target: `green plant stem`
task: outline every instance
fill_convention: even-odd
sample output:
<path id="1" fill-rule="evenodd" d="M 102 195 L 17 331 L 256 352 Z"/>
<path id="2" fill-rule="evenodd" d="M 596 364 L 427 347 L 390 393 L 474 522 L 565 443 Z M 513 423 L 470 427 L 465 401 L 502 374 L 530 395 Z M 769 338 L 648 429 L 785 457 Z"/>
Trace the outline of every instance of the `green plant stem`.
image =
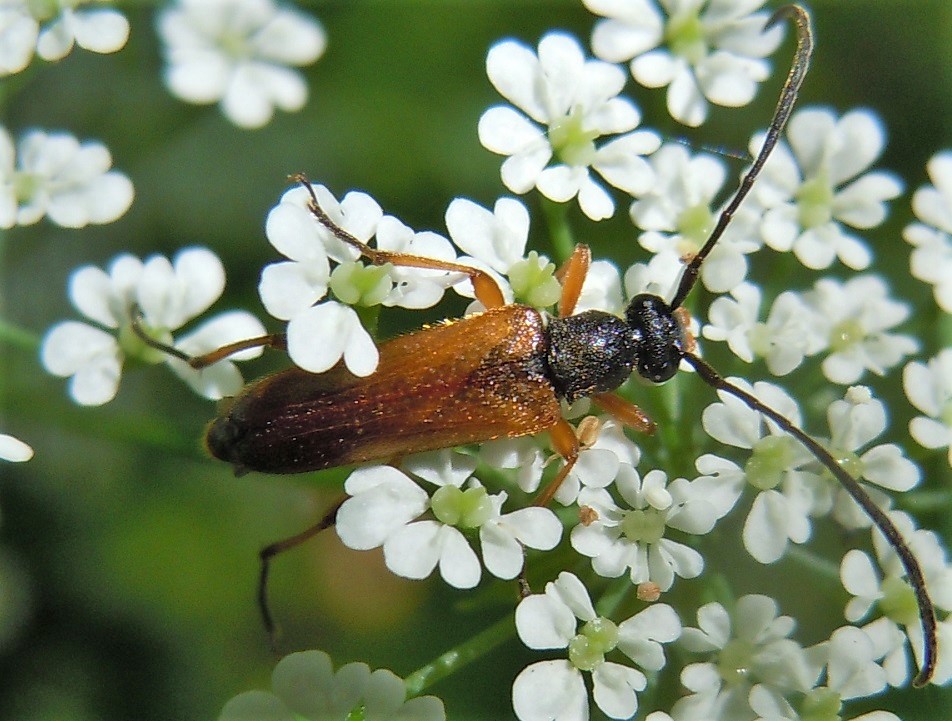
<path id="1" fill-rule="evenodd" d="M 510 613 L 468 640 L 447 651 L 429 663 L 409 675 L 405 682 L 408 697 L 416 696 L 438 681 L 458 671 L 471 662 L 483 656 L 513 637 L 515 633 L 514 618 Z"/>
<path id="2" fill-rule="evenodd" d="M 801 546 L 791 544 L 787 550 L 786 555 L 793 560 L 808 569 L 813 573 L 834 581 L 840 584 L 840 574 L 839 565 L 821 557 Z"/>
<path id="3" fill-rule="evenodd" d="M 372 338 L 377 338 L 381 305 L 368 306 L 355 306 L 354 308 L 362 324 Z"/>
<path id="4" fill-rule="evenodd" d="M 568 222 L 567 216 L 569 204 L 565 203 L 557 203 L 540 196 L 541 206 L 547 222 L 551 243 L 558 261 L 563 262 L 572 256 L 576 243 Z"/>
<path id="5" fill-rule="evenodd" d="M 636 586 L 632 583 L 628 574 L 624 574 L 619 578 L 611 582 L 605 592 L 598 600 L 595 605 L 597 615 L 605 617 L 612 618 L 620 605 L 632 592 L 636 591 Z"/>
<path id="6" fill-rule="evenodd" d="M 945 512 L 952 506 L 952 491 L 944 489 L 940 490 L 920 491 L 911 491 L 903 494 L 901 498 L 902 506 L 906 509 L 915 513 Z"/>
<path id="7" fill-rule="evenodd" d="M 38 349 L 40 345 L 40 338 L 32 332 L 9 323 L 0 318 L 0 343 L 7 344 L 13 347 L 28 351 L 34 351 Z"/>

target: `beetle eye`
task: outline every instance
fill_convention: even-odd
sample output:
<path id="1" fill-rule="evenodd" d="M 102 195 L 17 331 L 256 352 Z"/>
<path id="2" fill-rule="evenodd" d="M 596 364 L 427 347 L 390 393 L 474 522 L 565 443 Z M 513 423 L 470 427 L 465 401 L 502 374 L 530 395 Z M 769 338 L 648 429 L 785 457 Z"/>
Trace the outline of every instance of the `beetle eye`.
<path id="1" fill-rule="evenodd" d="M 637 357 L 636 370 L 640 376 L 654 383 L 661 383 L 668 380 L 676 374 L 683 352 L 684 339 L 683 332 L 670 307 L 663 299 L 654 295 L 643 294 L 633 297 L 626 311 L 626 319 L 636 339 L 637 347 Z"/>

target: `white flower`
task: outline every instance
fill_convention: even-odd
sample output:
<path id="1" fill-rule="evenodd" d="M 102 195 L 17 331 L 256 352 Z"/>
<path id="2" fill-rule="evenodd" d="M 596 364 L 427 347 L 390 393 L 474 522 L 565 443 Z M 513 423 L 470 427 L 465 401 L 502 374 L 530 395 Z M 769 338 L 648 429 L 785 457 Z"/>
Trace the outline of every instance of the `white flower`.
<path id="1" fill-rule="evenodd" d="M 912 202 L 913 210 L 921 222 L 909 224 L 904 230 L 904 238 L 915 247 L 911 254 L 910 262 L 912 276 L 933 285 L 936 302 L 945 312 L 952 312 L 952 150 L 937 154 L 929 160 L 927 167 L 929 176 L 934 185 L 921 187 L 915 192 Z"/>
<path id="2" fill-rule="evenodd" d="M 310 199 L 308 189 L 299 186 L 288 190 L 269 214 L 265 229 L 269 242 L 288 259 L 264 267 L 258 290 L 266 310 L 278 319 L 287 321 L 288 352 L 295 364 L 313 373 L 325 372 L 342 359 L 350 372 L 363 378 L 376 370 L 379 357 L 375 344 L 351 306 L 400 306 L 414 309 L 432 306 L 440 300 L 446 288 L 459 280 L 461 274 L 446 271 L 366 264 L 356 248 L 342 241 L 312 215 L 307 205 Z M 323 185 L 311 186 L 324 212 L 337 225 L 365 245 L 376 235 L 376 249 L 452 261 L 457 259 L 449 241 L 433 232 L 417 233 L 392 216 L 384 216 L 378 204 L 368 194 L 350 191 L 339 203 Z M 325 298 L 330 290 L 336 300 Z"/>
<path id="3" fill-rule="evenodd" d="M 313 373 L 321 373 L 327 371 L 342 359 L 348 370 L 356 376 L 363 377 L 370 375 L 376 368 L 379 356 L 376 346 L 352 307 L 330 300 L 306 309 L 290 319 L 287 328 L 288 355 L 298 366 Z"/>
<path id="4" fill-rule="evenodd" d="M 763 5 L 763 0 L 724 0 L 717 2 L 702 0 L 659 0 L 667 16 L 663 16 L 651 0 L 582 0 L 590 11 L 608 18 L 597 23 L 592 36 L 592 45 L 596 56 L 611 62 L 631 61 L 631 73 L 640 84 L 653 88 L 668 86 L 667 105 L 669 113 L 678 121 L 690 126 L 699 126 L 707 117 L 709 101 L 721 106 L 736 107 L 749 103 L 754 98 L 757 83 L 769 77 L 769 65 L 762 59 L 776 50 L 783 37 L 783 28 L 775 27 L 765 31 L 768 13 L 753 11 Z"/>
<path id="5" fill-rule="evenodd" d="M 322 651 L 305 651 L 290 654 L 279 661 L 272 674 L 272 692 L 252 691 L 242 693 L 226 702 L 217 721 L 244 721 L 248 719 L 267 719 L 271 721 L 323 721 L 331 719 L 345 719 L 355 716 L 371 721 L 387 721 L 394 718 L 403 721 L 445 721 L 445 711 L 441 700 L 430 695 L 406 700 L 406 688 L 403 681 L 388 669 L 371 670 L 366 664 L 355 662 L 344 665 L 335 672 L 330 657 Z"/>
<path id="6" fill-rule="evenodd" d="M 622 288 L 622 280 L 619 269 L 613 262 L 605 260 L 593 260 L 590 265 L 582 286 L 581 292 L 575 308 L 575 313 L 580 313 L 592 309 L 605 311 L 620 316 L 624 314 L 625 305 Z"/>
<path id="7" fill-rule="evenodd" d="M 883 691 L 887 684 L 885 670 L 876 662 L 880 658 L 873 640 L 864 630 L 847 625 L 834 631 L 827 643 L 827 688 L 836 691 L 842 699 L 860 698 L 873 696 Z"/>
<path id="8" fill-rule="evenodd" d="M 0 460 L 11 462 L 24 462 L 30 460 L 33 456 L 33 449 L 27 444 L 21 440 L 11 435 L 0 433 Z"/>
<path id="9" fill-rule="evenodd" d="M 165 81 L 171 92 L 185 101 L 200 104 L 219 102 L 224 115 L 236 125 L 247 128 L 261 127 L 270 121 L 276 108 L 290 112 L 300 110 L 307 100 L 307 86 L 300 73 L 288 66 L 305 66 L 313 63 L 322 55 L 326 46 L 325 31 L 316 19 L 290 7 L 280 6 L 271 0 L 181 0 L 160 15 L 157 29 L 164 43 L 167 63 Z"/>
<path id="10" fill-rule="evenodd" d="M 474 478 L 462 489 L 467 474 L 423 472 L 420 477 L 439 486 L 432 498 L 406 475 L 391 466 L 370 466 L 353 471 L 345 483 L 345 490 L 350 496 L 337 514 L 336 529 L 344 544 L 358 551 L 382 546 L 387 567 L 397 575 L 414 579 L 427 578 L 438 565 L 443 580 L 456 588 L 472 588 L 479 582 L 481 574 L 479 561 L 463 532 L 478 531 L 485 567 L 498 578 L 512 579 L 522 570 L 524 556 L 523 547 L 551 550 L 561 538 L 561 523 L 549 509 L 533 507 L 502 515 L 501 508 L 507 497 L 504 492 L 491 496 Z M 428 510 L 432 511 L 433 519 L 417 519 Z"/>
<path id="11" fill-rule="evenodd" d="M 847 228 L 868 229 L 878 226 L 885 220 L 888 210 L 886 202 L 902 193 L 902 185 L 896 177 L 883 171 L 864 172 L 880 157 L 885 145 L 885 132 L 880 121 L 871 111 L 855 110 L 838 118 L 830 109 L 810 108 L 794 112 L 788 124 L 786 134 L 789 145 L 782 141 L 777 144 L 750 195 L 765 209 L 762 216 L 761 233 L 766 244 L 783 253 L 791 249 L 804 266 L 814 269 L 828 268 L 837 256 L 848 267 L 859 270 L 869 267 L 872 255 L 865 241 L 851 233 Z M 755 154 L 763 144 L 764 134 L 759 132 L 751 141 L 750 150 Z"/>
<path id="12" fill-rule="evenodd" d="M 637 668 L 604 659 L 607 654 L 617 649 L 639 666 L 649 671 L 659 671 L 666 663 L 662 645 L 677 639 L 681 630 L 680 621 L 672 608 L 662 604 L 652 606 L 617 625 L 610 620 L 596 615 L 586 588 L 575 575 L 563 571 L 556 581 L 547 583 L 544 594 L 534 594 L 524 598 L 516 608 L 516 628 L 521 640 L 532 650 L 568 649 L 568 659 L 543 661 L 532 664 L 521 671 L 513 683 L 513 706 L 519 721 L 581 721 L 588 718 L 588 696 L 582 672 L 590 672 L 593 680 L 593 697 L 598 708 L 612 719 L 632 718 L 638 709 L 637 692 L 645 688 L 647 677 Z"/>
<path id="13" fill-rule="evenodd" d="M 480 141 L 489 151 L 508 156 L 501 169 L 503 183 L 512 191 L 522 195 L 535 186 L 546 198 L 563 203 L 577 196 L 582 212 L 595 221 L 612 216 L 615 203 L 603 186 L 591 177 L 590 168 L 599 173 L 606 182 L 636 197 L 650 188 L 653 174 L 643 157 L 657 149 L 660 140 L 653 132 L 633 131 L 640 121 L 640 114 L 631 101 L 617 97 L 625 83 L 624 73 L 617 67 L 600 61 L 586 60 L 577 40 L 562 33 L 549 33 L 539 42 L 538 53 L 515 41 L 503 41 L 491 48 L 487 58 L 487 75 L 497 90 L 523 113 L 509 106 L 493 106 L 481 116 L 478 129 Z M 601 136 L 622 134 L 597 148 L 594 141 Z"/>
<path id="14" fill-rule="evenodd" d="M 623 464 L 614 484 L 625 505 L 617 505 L 608 490 L 603 488 L 584 488 L 578 496 L 578 505 L 596 512 L 595 521 L 575 526 L 571 535 L 572 546 L 580 553 L 591 558 L 593 569 L 602 576 L 617 577 L 628 571 L 633 585 L 653 581 L 665 592 L 672 586 L 675 576 L 694 579 L 703 569 L 703 558 L 696 550 L 664 536 L 669 527 L 691 534 L 704 534 L 712 529 L 716 519 L 714 506 L 692 491 L 690 484 L 683 477 L 668 483 L 664 471 L 652 470 L 641 480 L 633 467 Z"/>
<path id="15" fill-rule="evenodd" d="M 0 77 L 18 72 L 26 68 L 33 56 L 39 31 L 39 25 L 37 21 L 30 13 L 26 5 L 26 0 L 14 3 L 6 3 L 0 7 Z"/>
<path id="16" fill-rule="evenodd" d="M 534 251 L 525 256 L 529 227 L 529 214 L 524 204 L 513 198 L 502 197 L 497 200 L 492 211 L 464 198 L 456 198 L 450 203 L 445 214 L 446 226 L 452 241 L 467 254 L 459 259 L 461 263 L 478 267 L 490 273 L 500 286 L 506 303 L 517 302 L 540 308 L 551 306 L 560 299 L 561 287 L 554 274 L 555 266 L 547 259 Z M 474 297 L 472 284 L 468 279 L 454 284 L 454 290 L 465 297 Z M 469 311 L 482 307 L 474 304 Z"/>
<path id="17" fill-rule="evenodd" d="M 387 273 L 392 284 L 389 294 L 381 301 L 383 305 L 415 309 L 429 308 L 440 301 L 446 289 L 458 282 L 462 274 L 441 270 L 433 270 L 393 266 Z M 376 232 L 376 245 L 379 250 L 408 254 L 443 261 L 455 262 L 457 258 L 450 242 L 439 234 L 429 231 L 416 232 L 392 216 L 384 216 L 378 224 Z M 342 296 L 332 274 L 331 290 Z"/>
<path id="18" fill-rule="evenodd" d="M 772 563 L 782 556 L 789 542 L 804 543 L 811 535 L 810 515 L 816 506 L 817 486 L 822 486 L 818 477 L 808 469 L 815 459 L 784 431 L 739 399 L 723 391 L 717 391 L 721 401 L 711 404 L 702 412 L 702 426 L 711 437 L 723 444 L 751 450 L 751 455 L 743 468 L 728 460 L 711 455 L 702 456 L 697 462 L 698 469 L 705 475 L 694 481 L 694 490 L 712 502 L 720 516 L 732 507 L 747 483 L 758 490 L 743 530 L 744 546 L 754 558 L 763 563 Z M 753 394 L 796 425 L 801 422 L 797 403 L 781 389 L 766 382 L 755 383 L 752 388 L 745 380 L 732 378 L 730 382 Z"/>
<path id="19" fill-rule="evenodd" d="M 600 424 L 596 439 L 581 448 L 576 462 L 555 494 L 554 499 L 563 505 L 569 505 L 575 503 L 582 487 L 605 488 L 617 479 L 625 466 L 634 467 L 640 458 L 640 449 L 626 436 L 623 426 L 613 419 L 609 418 Z"/>
<path id="20" fill-rule="evenodd" d="M 21 138 L 15 152 L 10 135 L 0 126 L 0 228 L 37 223 L 46 214 L 53 223 L 64 227 L 79 228 L 89 225 L 113 222 L 126 212 L 133 199 L 133 186 L 126 176 L 110 169 L 112 161 L 109 151 L 102 144 L 89 141 L 82 143 L 67 133 L 49 133 L 37 130 L 28 132 Z"/>
<path id="21" fill-rule="evenodd" d="M 843 283 L 829 278 L 816 281 L 813 290 L 804 294 L 804 299 L 813 310 L 817 325 L 816 332 L 825 336 L 829 353 L 822 363 L 822 372 L 832 383 L 851 384 L 859 380 L 866 369 L 881 376 L 918 348 L 918 344 L 913 337 L 887 332 L 908 318 L 910 311 L 909 305 L 890 298 L 888 289 L 881 277 L 873 275 L 860 275 Z"/>
<path id="22" fill-rule="evenodd" d="M 808 652 L 811 656 L 825 658 L 826 684 L 809 690 L 798 702 L 796 711 L 787 700 L 772 693 L 760 684 L 752 688 L 749 698 L 750 707 L 758 716 L 757 721 L 806 721 L 817 718 L 845 718 L 842 714 L 843 702 L 849 699 L 871 697 L 883 691 L 886 686 L 886 671 L 878 662 L 883 655 L 874 638 L 863 629 L 847 626 L 835 630 L 829 640 L 811 648 Z M 885 712 L 874 712 L 856 717 L 853 721 L 898 721 L 898 717 Z"/>
<path id="23" fill-rule="evenodd" d="M 630 298 L 642 293 L 649 293 L 668 300 L 673 296 L 677 282 L 684 269 L 684 264 L 676 252 L 669 251 L 654 254 L 647 264 L 641 263 L 636 263 L 629 267 L 624 274 L 623 281 L 626 296 Z M 696 331 L 697 327 L 692 327 L 692 332 Z"/>
<path id="24" fill-rule="evenodd" d="M 687 149 L 680 144 L 666 144 L 649 159 L 657 178 L 650 190 L 631 204 L 630 215 L 635 225 L 644 230 L 639 236 L 639 244 L 653 253 L 672 252 L 680 258 L 689 258 L 697 254 L 709 237 L 718 219 L 711 204 L 723 185 L 725 174 L 724 164 L 711 155 L 701 154 L 691 157 Z M 745 255 L 758 249 L 751 213 L 741 209 L 737 214 L 701 268 L 701 280 L 711 292 L 723 292 L 731 289 L 741 282 L 746 274 L 747 266 Z"/>
<path id="25" fill-rule="evenodd" d="M 54 61 L 62 59 L 72 50 L 74 43 L 85 49 L 98 53 L 112 53 L 122 48 L 128 39 L 129 23 L 118 10 L 103 7 L 79 8 L 92 3 L 77 0 L 52 0 L 48 2 L 31 2 L 27 0 L 7 0 L 0 9 L 0 76 L 22 71 L 29 63 L 35 50 L 43 60 Z"/>
<path id="26" fill-rule="evenodd" d="M 885 431 L 887 426 L 886 408 L 882 402 L 873 398 L 868 388 L 855 385 L 847 390 L 843 399 L 833 401 L 828 408 L 827 415 L 831 436 L 827 449 L 854 478 L 891 491 L 907 491 L 919 483 L 920 469 L 904 456 L 901 447 L 891 443 L 873 446 L 861 452 L 862 448 Z M 846 491 L 836 483 L 838 489 L 834 515 L 839 522 L 848 528 L 868 527 L 872 521 Z"/>
<path id="27" fill-rule="evenodd" d="M 225 313 L 208 320 L 191 333 L 173 340 L 172 333 L 203 312 L 221 295 L 225 281 L 221 261 L 210 251 L 203 248 L 189 248 L 179 252 L 171 263 L 165 257 L 153 256 L 143 262 L 127 253 L 114 259 L 107 272 L 93 266 L 82 267 L 71 275 L 69 293 L 73 305 L 96 325 L 73 321 L 60 322 L 48 331 L 43 341 L 41 357 L 44 366 L 51 374 L 70 378 L 70 394 L 77 403 L 84 405 L 100 405 L 112 399 L 117 391 L 124 358 L 131 357 L 150 363 L 166 362 L 201 395 L 212 400 L 235 394 L 243 385 L 242 377 L 232 361 L 249 359 L 261 354 L 261 347 L 242 351 L 199 371 L 190 368 L 184 362 L 145 345 L 131 330 L 133 306 L 141 308 L 143 330 L 158 342 L 172 345 L 188 355 L 202 354 L 233 342 L 264 335 L 264 328 L 256 318 L 243 311 Z"/>
<path id="28" fill-rule="evenodd" d="M 540 485 L 546 461 L 546 455 L 541 446 L 537 436 L 525 436 L 517 438 L 503 438 L 481 444 L 479 450 L 479 459 L 494 468 L 508 470 L 516 470 L 515 481 L 521 490 L 527 493 L 534 493 Z"/>
<path id="29" fill-rule="evenodd" d="M 903 372 L 903 386 L 910 403 L 925 415 L 918 416 L 910 421 L 909 428 L 910 435 L 922 446 L 929 449 L 948 448 L 948 462 L 952 467 L 952 349 L 944 349 L 926 363 L 914 362 L 907 364 Z"/>
<path id="30" fill-rule="evenodd" d="M 753 689 L 760 688 L 780 706 L 790 708 L 785 699 L 786 694 L 793 692 L 805 693 L 815 686 L 821 670 L 820 665 L 794 641 L 788 638 L 794 628 L 793 618 L 779 615 L 776 600 L 760 595 L 748 595 L 739 599 L 731 614 L 718 603 L 710 603 L 700 608 L 697 615 L 699 628 L 685 628 L 679 642 L 690 652 L 707 654 L 712 657 L 710 661 L 689 664 L 682 670 L 681 683 L 692 693 L 676 702 L 671 715 L 680 721 L 708 721 L 752 718 L 750 703 Z"/>
<path id="31" fill-rule="evenodd" d="M 702 329 L 705 338 L 716 341 L 727 341 L 730 351 L 749 364 L 757 358 L 764 358 L 768 369 L 774 375 L 785 375 L 799 366 L 804 357 L 818 352 L 825 344 L 825 340 L 815 332 L 816 326 L 811 310 L 803 301 L 800 295 L 793 291 L 785 291 L 775 298 L 765 321 L 758 320 L 761 302 L 761 291 L 758 286 L 745 282 L 732 289 L 731 297 L 723 296 L 714 299 L 708 311 L 709 322 Z"/>

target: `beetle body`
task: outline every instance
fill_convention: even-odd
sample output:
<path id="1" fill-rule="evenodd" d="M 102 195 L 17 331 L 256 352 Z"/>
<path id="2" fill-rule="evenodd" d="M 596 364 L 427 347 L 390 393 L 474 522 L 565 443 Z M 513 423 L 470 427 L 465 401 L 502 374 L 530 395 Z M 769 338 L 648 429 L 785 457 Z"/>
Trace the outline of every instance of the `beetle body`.
<path id="1" fill-rule="evenodd" d="M 210 424 L 205 441 L 212 455 L 233 464 L 239 472 L 297 473 L 371 461 L 390 460 L 408 454 L 507 437 L 530 435 L 552 428 L 561 418 L 560 398 L 569 400 L 617 389 L 644 360 L 639 352 L 645 341 L 639 326 L 603 311 L 588 311 L 571 317 L 547 319 L 536 309 L 521 305 L 509 305 L 427 327 L 381 344 L 378 368 L 369 378 L 355 377 L 341 363 L 326 373 L 314 374 L 294 368 L 257 380 L 236 397 L 225 414 Z M 654 309 L 649 321 L 657 326 L 660 306 L 662 323 L 679 343 L 682 330 L 661 298 L 640 295 L 629 305 Z"/>

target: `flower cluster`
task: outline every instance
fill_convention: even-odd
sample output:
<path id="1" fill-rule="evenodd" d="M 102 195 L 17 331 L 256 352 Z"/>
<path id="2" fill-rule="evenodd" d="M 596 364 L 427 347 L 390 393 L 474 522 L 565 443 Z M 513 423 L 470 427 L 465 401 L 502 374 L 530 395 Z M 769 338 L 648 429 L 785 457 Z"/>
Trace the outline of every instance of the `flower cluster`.
<path id="1" fill-rule="evenodd" d="M 307 84 L 296 68 L 313 64 L 324 52 L 328 40 L 321 24 L 311 16 L 272 0 L 177 0 L 161 11 L 156 25 L 167 61 L 165 80 L 170 91 L 184 101 L 200 104 L 219 103 L 226 118 L 242 128 L 260 128 L 270 121 L 276 109 L 292 112 L 302 109 L 307 99 Z M 109 0 L 53 0 L 38 2 L 31 0 L 6 0 L 0 7 L 0 77 L 21 72 L 30 64 L 34 52 L 46 61 L 59 61 L 70 53 L 74 44 L 96 53 L 114 53 L 125 47 L 131 27 L 122 12 L 105 5 Z"/>
<path id="2" fill-rule="evenodd" d="M 53 223 L 68 228 L 80 228 L 90 224 L 101 224 L 114 222 L 127 211 L 133 200 L 133 185 L 124 174 L 110 169 L 112 161 L 108 148 L 97 142 L 81 142 L 67 133 L 52 133 L 36 130 L 25 133 L 16 145 L 6 129 L 0 126 L 0 228 L 8 229 L 16 225 L 31 225 L 45 216 Z"/>
<path id="3" fill-rule="evenodd" d="M 0 8 L 0 76 L 21 72 L 31 63 L 34 52 L 46 61 L 58 61 L 67 56 L 75 44 L 87 50 L 98 53 L 114 53 L 125 45 L 129 35 L 129 23 L 118 10 L 103 6 L 102 2 L 86 2 L 74 0 L 52 0 L 48 2 L 32 2 L 28 0 L 7 0 Z"/>
<path id="4" fill-rule="evenodd" d="M 284 721 L 360 718 L 369 719 L 405 719 L 409 721 L 445 721 L 446 715 L 442 702 L 437 697 L 425 696 L 407 699 L 403 680 L 385 668 L 373 671 L 364 663 L 349 663 L 334 671 L 331 659 L 325 652 L 307 651 L 289 654 L 277 664 L 272 674 L 272 691 L 251 691 L 240 694 L 227 703 L 219 716 L 219 721 L 240 721 L 246 719 L 266 719 Z"/>
<path id="5" fill-rule="evenodd" d="M 258 128 L 271 121 L 275 108 L 292 112 L 302 109 L 307 99 L 307 86 L 300 74 L 291 68 L 310 65 L 322 55 L 326 46 L 326 36 L 320 23 L 304 13 L 268 0 L 180 0 L 162 12 L 158 22 L 158 32 L 163 42 L 167 63 L 165 81 L 170 91 L 182 100 L 199 104 L 219 103 L 223 113 L 232 123 L 245 128 Z"/>
<path id="6" fill-rule="evenodd" d="M 209 319 L 189 333 L 173 340 L 172 333 L 209 308 L 223 292 L 225 283 L 224 269 L 214 253 L 204 248 L 188 248 L 179 252 L 172 262 L 161 256 L 153 256 L 144 261 L 127 254 L 114 258 L 107 271 L 94 266 L 85 266 L 75 271 L 70 280 L 70 298 L 75 308 L 95 324 L 66 320 L 51 328 L 43 341 L 41 360 L 51 374 L 70 378 L 70 394 L 77 403 L 84 405 L 100 405 L 112 399 L 117 392 L 123 363 L 129 358 L 148 363 L 167 362 L 172 370 L 205 398 L 216 399 L 235 394 L 242 386 L 242 376 L 232 361 L 249 359 L 260 354 L 261 348 L 252 348 L 232 355 L 201 370 L 195 370 L 180 358 L 151 346 L 134 330 L 133 321 L 139 317 L 139 330 L 154 341 L 175 348 L 187 357 L 201 355 L 233 342 L 264 335 L 264 328 L 254 316 L 244 311 L 231 311 Z"/>

